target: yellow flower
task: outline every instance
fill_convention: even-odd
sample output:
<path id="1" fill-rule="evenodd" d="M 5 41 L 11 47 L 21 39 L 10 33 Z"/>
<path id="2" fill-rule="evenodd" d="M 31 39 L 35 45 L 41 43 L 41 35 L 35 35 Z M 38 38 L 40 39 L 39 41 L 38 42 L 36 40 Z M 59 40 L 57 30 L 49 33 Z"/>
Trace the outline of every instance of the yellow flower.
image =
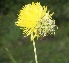
<path id="1" fill-rule="evenodd" d="M 53 15 L 48 13 L 50 12 L 47 12 L 47 7 L 45 6 L 41 6 L 40 3 L 37 2 L 37 3 L 32 2 L 32 4 L 28 4 L 22 7 L 22 10 L 21 8 L 20 12 L 18 16 L 18 20 L 15 24 L 18 26 L 20 26 L 20 29 L 24 30 L 23 31 L 23 35 L 24 33 L 26 37 L 27 36 L 31 35 L 31 41 L 34 40 L 35 37 L 37 37 L 37 38 L 41 36 L 45 36 L 49 33 L 52 32 L 53 33 L 55 25 L 55 21 L 51 19 L 53 18 L 51 16 Z"/>

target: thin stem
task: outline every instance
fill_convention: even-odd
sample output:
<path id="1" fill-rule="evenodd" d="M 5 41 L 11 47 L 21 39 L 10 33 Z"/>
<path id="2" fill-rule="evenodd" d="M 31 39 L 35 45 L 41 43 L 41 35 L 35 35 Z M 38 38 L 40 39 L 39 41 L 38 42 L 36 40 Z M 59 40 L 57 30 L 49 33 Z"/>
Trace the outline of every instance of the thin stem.
<path id="1" fill-rule="evenodd" d="M 35 62 L 38 63 L 36 51 L 35 41 L 33 40 L 34 51 L 35 55 Z"/>

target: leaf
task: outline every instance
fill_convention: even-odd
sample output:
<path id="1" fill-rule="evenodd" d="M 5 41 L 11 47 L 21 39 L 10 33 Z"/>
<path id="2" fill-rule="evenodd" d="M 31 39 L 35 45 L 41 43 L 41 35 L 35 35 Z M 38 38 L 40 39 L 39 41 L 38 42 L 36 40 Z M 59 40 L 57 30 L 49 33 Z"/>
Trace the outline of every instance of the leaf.
<path id="1" fill-rule="evenodd" d="M 8 49 L 9 48 L 5 48 L 6 51 L 9 58 L 11 62 L 12 63 L 16 63 L 16 62 L 12 55 Z"/>

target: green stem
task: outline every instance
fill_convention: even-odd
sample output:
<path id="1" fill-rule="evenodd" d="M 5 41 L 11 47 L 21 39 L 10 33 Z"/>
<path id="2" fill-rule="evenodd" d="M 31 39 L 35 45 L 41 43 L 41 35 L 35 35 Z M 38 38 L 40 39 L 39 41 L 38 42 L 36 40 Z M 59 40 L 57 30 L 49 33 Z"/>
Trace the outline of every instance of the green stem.
<path id="1" fill-rule="evenodd" d="M 34 51 L 35 55 L 35 62 L 38 63 L 36 51 L 35 41 L 33 40 Z"/>
<path id="2" fill-rule="evenodd" d="M 8 49 L 9 48 L 5 48 L 6 51 L 8 56 L 11 61 L 11 63 L 16 63 L 16 62 L 12 55 Z"/>

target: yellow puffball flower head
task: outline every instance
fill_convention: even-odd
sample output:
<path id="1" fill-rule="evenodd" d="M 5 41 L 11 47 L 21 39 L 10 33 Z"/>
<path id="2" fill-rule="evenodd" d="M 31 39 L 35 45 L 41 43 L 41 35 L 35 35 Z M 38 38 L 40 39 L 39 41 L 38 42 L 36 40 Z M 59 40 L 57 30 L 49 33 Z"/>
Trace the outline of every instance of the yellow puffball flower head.
<path id="1" fill-rule="evenodd" d="M 19 28 L 23 30 L 23 34 L 25 34 L 25 38 L 26 37 L 30 35 L 31 37 L 31 41 L 35 40 L 33 39 L 37 37 L 37 38 L 41 36 L 43 36 L 43 37 L 47 35 L 48 34 L 53 34 L 53 32 L 55 32 L 54 28 L 56 25 L 55 24 L 55 20 L 53 20 L 51 16 L 53 15 L 53 13 L 51 14 L 50 15 L 48 10 L 47 12 L 47 6 L 42 6 L 41 7 L 40 2 L 34 3 L 33 1 L 32 4 L 28 4 L 22 7 L 22 8 L 19 13 L 17 22 L 15 22 L 16 25 L 21 27 Z"/>

